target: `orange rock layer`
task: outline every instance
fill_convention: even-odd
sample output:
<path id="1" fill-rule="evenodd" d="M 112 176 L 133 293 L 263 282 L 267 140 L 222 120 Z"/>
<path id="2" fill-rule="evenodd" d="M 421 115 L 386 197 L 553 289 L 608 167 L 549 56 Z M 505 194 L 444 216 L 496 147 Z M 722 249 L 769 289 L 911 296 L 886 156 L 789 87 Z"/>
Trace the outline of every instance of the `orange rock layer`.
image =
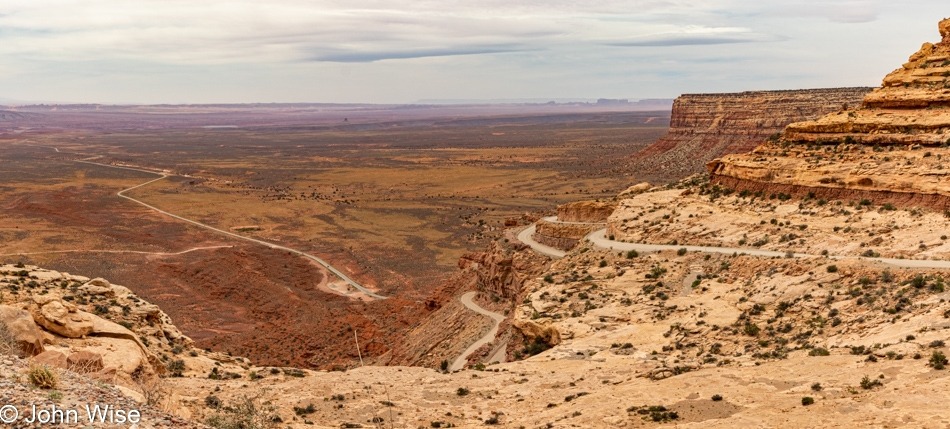
<path id="1" fill-rule="evenodd" d="M 947 210 L 950 196 L 950 169 L 944 169 L 943 157 L 950 157 L 950 71 L 950 19 L 939 24 L 942 40 L 935 44 L 927 43 L 903 65 L 885 78 L 882 86 L 866 96 L 861 106 L 855 109 L 845 108 L 816 120 L 790 124 L 781 139 L 768 141 L 749 153 L 725 156 L 707 164 L 713 182 L 743 190 L 795 193 L 811 192 L 827 198 L 868 199 L 902 205 L 919 205 Z"/>

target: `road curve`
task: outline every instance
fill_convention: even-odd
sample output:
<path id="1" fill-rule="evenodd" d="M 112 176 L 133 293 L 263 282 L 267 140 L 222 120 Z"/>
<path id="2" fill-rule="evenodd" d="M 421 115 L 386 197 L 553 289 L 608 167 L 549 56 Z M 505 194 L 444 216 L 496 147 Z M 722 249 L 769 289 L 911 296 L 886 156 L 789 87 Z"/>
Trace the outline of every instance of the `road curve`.
<path id="1" fill-rule="evenodd" d="M 467 361 L 466 357 L 471 354 L 480 347 L 493 341 L 498 332 L 500 323 L 505 319 L 504 315 L 488 311 L 475 304 L 471 299 L 478 293 L 473 291 L 463 294 L 460 298 L 460 302 L 466 307 L 478 313 L 491 318 L 493 321 L 492 329 L 483 337 L 468 347 L 448 368 L 449 371 L 456 371 L 462 369 Z"/>
<path id="2" fill-rule="evenodd" d="M 79 160 L 74 161 L 76 162 L 105 167 L 129 170 L 158 175 L 161 177 L 122 190 L 116 193 L 118 196 L 170 217 L 222 234 L 239 239 L 263 245 L 272 248 L 287 251 L 304 257 L 313 260 L 331 272 L 350 285 L 371 297 L 379 299 L 387 299 L 387 297 L 375 293 L 367 289 L 338 270 L 323 260 L 317 257 L 295 249 L 244 236 L 220 229 L 189 219 L 167 212 L 131 197 L 124 195 L 124 193 L 135 189 L 167 178 L 168 174 L 137 168 L 111 165 Z"/>
<path id="3" fill-rule="evenodd" d="M 533 239 L 533 235 L 536 231 L 536 224 L 532 224 L 527 228 L 517 235 L 517 239 L 523 243 L 531 247 L 535 251 L 540 254 L 554 258 L 563 258 L 566 254 L 566 252 L 537 242 Z"/>
<path id="4" fill-rule="evenodd" d="M 9 256 L 28 255 L 47 254 L 70 253 L 126 253 L 150 255 L 172 256 L 179 255 L 201 250 L 209 250 L 223 248 L 231 248 L 234 246 L 208 246 L 206 247 L 197 247 L 188 249 L 178 252 L 153 252 L 143 251 L 121 250 L 108 250 L 84 249 L 32 252 L 25 252 L 5 254 L 0 254 L 0 256 Z"/>
<path id="5" fill-rule="evenodd" d="M 630 250 L 635 250 L 639 252 L 654 252 L 664 250 L 675 250 L 684 248 L 688 251 L 696 251 L 710 253 L 736 254 L 735 253 L 769 257 L 787 257 L 786 253 L 775 251 L 768 251 L 756 249 L 696 246 L 678 245 L 657 245 L 634 243 L 625 243 L 606 239 L 606 229 L 601 229 L 593 232 L 586 237 L 593 245 L 601 248 L 625 251 Z M 836 260 L 859 260 L 879 262 L 900 268 L 941 269 L 950 269 L 950 261 L 942 260 L 922 260 L 836 255 L 826 256 L 798 253 L 793 253 L 794 257 L 818 257 Z"/>
<path id="6" fill-rule="evenodd" d="M 657 252 L 665 250 L 683 250 L 710 253 L 733 254 L 744 254 L 767 257 L 785 257 L 789 256 L 786 252 L 770 251 L 757 249 L 682 245 L 664 245 L 621 242 L 608 239 L 606 235 L 606 227 L 592 232 L 585 237 L 594 246 L 599 248 L 626 251 L 634 250 L 638 252 Z M 797 258 L 806 257 L 819 257 L 836 260 L 860 260 L 878 262 L 899 268 L 934 269 L 950 269 L 950 261 L 940 260 L 921 260 L 839 255 L 824 256 L 800 253 L 793 253 L 792 256 Z M 539 253 L 556 258 L 561 258 L 565 256 L 566 252 L 535 242 L 532 237 L 535 231 L 535 223 L 518 234 L 518 239 Z M 604 225 L 604 223 L 561 222 L 554 217 L 546 217 L 544 221 L 556 223 L 598 225 Z"/>

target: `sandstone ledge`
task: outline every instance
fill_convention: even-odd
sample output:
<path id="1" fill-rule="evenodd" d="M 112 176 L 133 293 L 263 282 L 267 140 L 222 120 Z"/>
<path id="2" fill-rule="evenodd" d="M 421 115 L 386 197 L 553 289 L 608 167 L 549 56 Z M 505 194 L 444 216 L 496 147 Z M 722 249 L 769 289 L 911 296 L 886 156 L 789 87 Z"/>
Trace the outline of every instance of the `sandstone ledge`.
<path id="1" fill-rule="evenodd" d="M 821 186 L 810 186 L 754 181 L 713 174 L 710 178 L 711 183 L 720 185 L 739 191 L 761 192 L 768 194 L 783 193 L 798 197 L 813 193 L 815 197 L 831 200 L 858 201 L 865 199 L 872 201 L 875 205 L 890 203 L 898 206 L 911 207 L 917 206 L 931 208 L 937 210 L 950 210 L 950 196 L 935 194 L 927 194 L 878 190 L 871 190 L 835 187 Z"/>

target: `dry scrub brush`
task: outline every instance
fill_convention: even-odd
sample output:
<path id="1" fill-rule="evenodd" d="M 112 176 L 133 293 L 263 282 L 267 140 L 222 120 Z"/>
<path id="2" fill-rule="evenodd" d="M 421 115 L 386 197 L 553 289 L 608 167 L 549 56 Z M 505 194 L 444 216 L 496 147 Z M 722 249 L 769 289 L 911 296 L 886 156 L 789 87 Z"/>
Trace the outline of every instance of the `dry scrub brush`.
<path id="1" fill-rule="evenodd" d="M 28 380 L 35 386 L 46 389 L 50 389 L 55 388 L 58 382 L 58 376 L 53 368 L 40 364 L 34 364 L 29 367 L 27 374 Z"/>
<path id="2" fill-rule="evenodd" d="M 282 420 L 275 412 L 275 407 L 260 401 L 261 394 L 253 397 L 243 396 L 237 398 L 226 405 L 221 405 L 219 401 L 218 407 L 212 407 L 214 411 L 204 416 L 204 423 L 216 429 L 267 429 L 273 427 Z"/>
<path id="3" fill-rule="evenodd" d="M 21 351 L 16 338 L 5 322 L 0 321 L 0 355 L 14 355 L 21 356 Z"/>

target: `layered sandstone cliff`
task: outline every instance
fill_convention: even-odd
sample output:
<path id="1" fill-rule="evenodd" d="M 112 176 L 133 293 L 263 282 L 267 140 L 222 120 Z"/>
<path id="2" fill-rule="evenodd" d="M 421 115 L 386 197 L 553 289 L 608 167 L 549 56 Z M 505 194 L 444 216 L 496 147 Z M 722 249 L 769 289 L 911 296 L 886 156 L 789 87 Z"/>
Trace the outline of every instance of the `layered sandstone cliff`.
<path id="1" fill-rule="evenodd" d="M 543 220 L 539 220 L 536 224 L 536 231 L 532 238 L 539 243 L 559 249 L 566 250 L 573 248 L 579 241 L 592 232 L 603 227 L 601 224 L 584 224 L 572 223 L 550 222 Z"/>
<path id="2" fill-rule="evenodd" d="M 579 201 L 561 205 L 557 207 L 558 220 L 565 222 L 604 222 L 614 210 L 617 204 L 613 201 Z"/>
<path id="3" fill-rule="evenodd" d="M 637 154 L 631 169 L 646 177 L 665 179 L 677 179 L 703 171 L 703 166 L 709 161 L 727 154 L 747 152 L 763 142 L 771 135 L 782 132 L 787 125 L 794 122 L 814 119 L 841 109 L 843 105 L 857 106 L 872 88 L 854 88 L 817 89 L 785 91 L 755 91 L 727 94 L 685 94 L 676 99 L 673 108 L 669 133 L 657 142 Z"/>
<path id="4" fill-rule="evenodd" d="M 793 193 L 809 193 L 828 198 L 868 199 L 875 202 L 927 206 L 939 209 L 950 209 L 950 170 L 944 170 L 943 157 L 950 156 L 950 83 L 950 20 L 944 20 L 939 27 L 942 40 L 936 44 L 926 43 L 899 69 L 885 77 L 882 87 L 867 95 L 861 105 L 853 109 L 842 109 L 816 120 L 790 124 L 782 138 L 769 141 L 747 154 L 729 155 L 708 164 L 713 182 L 741 190 Z"/>

